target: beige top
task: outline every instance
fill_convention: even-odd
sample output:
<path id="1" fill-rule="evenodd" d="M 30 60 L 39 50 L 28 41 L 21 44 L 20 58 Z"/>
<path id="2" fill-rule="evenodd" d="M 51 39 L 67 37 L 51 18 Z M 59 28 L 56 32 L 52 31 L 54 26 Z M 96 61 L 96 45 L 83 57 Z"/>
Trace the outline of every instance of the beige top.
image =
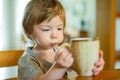
<path id="1" fill-rule="evenodd" d="M 49 70 L 53 63 L 48 62 L 45 60 L 38 57 L 32 52 L 31 48 L 27 48 L 21 58 L 19 59 L 18 64 L 18 80 L 33 80 L 33 78 L 39 74 L 44 74 Z M 74 77 L 78 76 L 77 75 L 74 71 L 70 70 L 69 71 L 68 69 L 67 74 L 71 73 L 69 74 L 73 74 L 70 76 Z M 74 76 L 73 75 L 74 73 Z"/>

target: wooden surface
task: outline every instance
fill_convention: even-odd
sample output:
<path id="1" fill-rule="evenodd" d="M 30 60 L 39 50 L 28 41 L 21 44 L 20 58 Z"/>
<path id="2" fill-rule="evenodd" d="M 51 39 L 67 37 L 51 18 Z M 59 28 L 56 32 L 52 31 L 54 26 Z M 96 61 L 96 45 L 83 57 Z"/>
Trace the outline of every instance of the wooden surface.
<path id="1" fill-rule="evenodd" d="M 94 77 L 79 77 L 74 80 L 120 80 L 120 70 L 110 70 L 108 71 L 103 71 L 98 75 Z"/>
<path id="2" fill-rule="evenodd" d="M 96 8 L 97 6 L 96 11 L 97 11 L 96 18 L 96 36 L 99 37 L 100 41 L 100 47 L 102 51 L 103 49 L 105 62 L 104 70 L 106 70 L 113 69 L 115 65 L 114 63 L 115 59 L 115 26 L 116 10 L 116 0 L 97 0 L 96 3 L 97 1 Z"/>
<path id="3" fill-rule="evenodd" d="M 76 78 L 70 79 L 62 79 L 65 80 L 120 80 L 120 70 L 119 69 L 117 70 L 110 70 L 102 71 L 99 75 L 92 77 L 80 77 L 80 76 Z"/>
<path id="4" fill-rule="evenodd" d="M 0 51 L 0 80 L 17 80 L 17 74 L 18 66 L 17 68 L 18 61 L 21 56 L 22 55 L 24 50 L 7 50 L 5 51 Z"/>
<path id="5" fill-rule="evenodd" d="M 120 13 L 116 13 L 116 18 L 120 18 Z"/>
<path id="6" fill-rule="evenodd" d="M 0 67 L 13 66 L 17 65 L 18 61 L 18 60 L 21 56 L 22 55 L 24 50 L 9 50 L 5 51 L 0 51 Z"/>
<path id="7" fill-rule="evenodd" d="M 120 69 L 115 69 L 117 70 L 110 70 L 102 71 L 99 75 L 92 77 L 82 77 L 80 76 L 76 78 L 66 79 L 61 79 L 64 80 L 120 80 Z M 0 80 L 17 80 L 17 71 L 18 67 L 16 66 L 12 66 L 14 67 L 0 67 Z M 8 74 L 7 72 L 9 72 L 12 71 L 12 74 Z"/>

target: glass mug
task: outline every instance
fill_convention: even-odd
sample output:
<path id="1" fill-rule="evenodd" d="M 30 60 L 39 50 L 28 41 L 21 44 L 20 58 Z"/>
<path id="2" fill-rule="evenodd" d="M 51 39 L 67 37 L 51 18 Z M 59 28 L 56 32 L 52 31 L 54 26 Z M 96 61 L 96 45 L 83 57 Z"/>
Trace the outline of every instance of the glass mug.
<path id="1" fill-rule="evenodd" d="M 92 76 L 92 70 L 94 67 L 95 62 L 97 62 L 99 56 L 100 42 L 98 38 L 72 38 L 70 42 L 70 47 L 74 60 L 74 62 L 72 68 L 81 76 Z"/>

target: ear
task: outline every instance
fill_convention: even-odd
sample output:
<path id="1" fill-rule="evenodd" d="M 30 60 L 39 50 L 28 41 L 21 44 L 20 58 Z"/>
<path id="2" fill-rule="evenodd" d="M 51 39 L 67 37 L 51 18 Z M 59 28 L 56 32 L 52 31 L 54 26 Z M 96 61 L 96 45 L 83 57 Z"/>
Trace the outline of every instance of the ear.
<path id="1" fill-rule="evenodd" d="M 33 39 L 34 38 L 33 34 L 29 34 L 29 38 Z"/>

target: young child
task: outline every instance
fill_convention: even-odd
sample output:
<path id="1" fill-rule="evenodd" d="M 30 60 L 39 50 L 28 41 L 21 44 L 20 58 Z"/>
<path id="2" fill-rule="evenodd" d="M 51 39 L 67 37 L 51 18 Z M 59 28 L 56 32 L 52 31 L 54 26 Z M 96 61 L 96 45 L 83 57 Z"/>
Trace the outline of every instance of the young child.
<path id="1" fill-rule="evenodd" d="M 21 80 L 59 80 L 63 77 L 65 77 L 65 75 L 69 68 L 72 66 L 73 62 L 73 58 L 70 51 L 67 48 L 61 47 L 58 46 L 61 45 L 64 39 L 65 18 L 65 13 L 63 7 L 59 1 L 57 0 L 31 0 L 27 5 L 25 11 L 25 13 L 23 21 L 23 28 L 28 38 L 35 41 L 35 45 L 32 47 L 28 47 L 25 51 L 23 55 L 19 60 L 18 65 L 18 79 Z M 95 69 L 93 69 L 93 75 L 97 75 L 103 69 L 104 63 L 103 57 L 102 54 L 103 54 L 100 50 L 100 56 L 98 62 L 95 63 Z"/>

